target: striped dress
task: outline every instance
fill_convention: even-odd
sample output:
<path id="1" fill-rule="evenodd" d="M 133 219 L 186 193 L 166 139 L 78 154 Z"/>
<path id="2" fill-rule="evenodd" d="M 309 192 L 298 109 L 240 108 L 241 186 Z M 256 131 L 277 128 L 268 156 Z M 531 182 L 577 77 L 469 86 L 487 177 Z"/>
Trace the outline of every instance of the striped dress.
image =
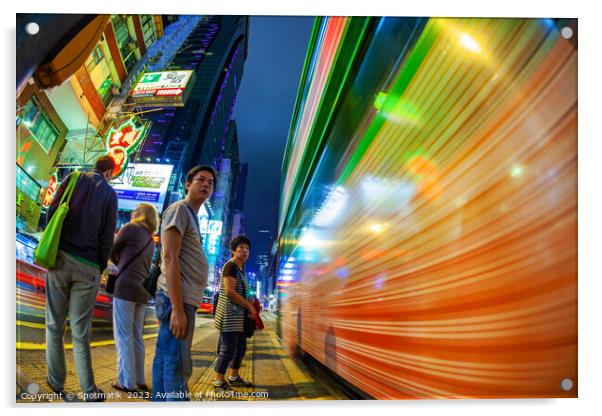
<path id="1" fill-rule="evenodd" d="M 221 332 L 243 332 L 244 324 L 244 316 L 246 308 L 235 304 L 229 300 L 225 290 L 224 276 L 236 276 L 236 284 L 235 288 L 236 292 L 246 299 L 248 298 L 247 291 L 248 286 L 245 273 L 232 261 L 228 261 L 224 266 L 222 272 L 222 277 L 220 283 L 219 295 L 214 320 L 216 328 Z"/>

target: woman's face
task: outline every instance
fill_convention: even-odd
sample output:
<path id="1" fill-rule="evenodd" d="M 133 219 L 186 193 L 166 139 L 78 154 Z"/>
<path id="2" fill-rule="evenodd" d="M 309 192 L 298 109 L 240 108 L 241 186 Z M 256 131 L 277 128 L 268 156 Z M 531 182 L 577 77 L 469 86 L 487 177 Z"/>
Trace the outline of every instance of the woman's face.
<path id="1" fill-rule="evenodd" d="M 239 244 L 236 249 L 233 253 L 234 258 L 243 262 L 246 262 L 249 257 L 250 249 L 248 245 L 243 243 L 244 244 Z"/>
<path id="2" fill-rule="evenodd" d="M 140 216 L 140 211 L 138 206 L 136 209 L 131 212 L 131 219 L 132 221 L 138 217 Z"/>

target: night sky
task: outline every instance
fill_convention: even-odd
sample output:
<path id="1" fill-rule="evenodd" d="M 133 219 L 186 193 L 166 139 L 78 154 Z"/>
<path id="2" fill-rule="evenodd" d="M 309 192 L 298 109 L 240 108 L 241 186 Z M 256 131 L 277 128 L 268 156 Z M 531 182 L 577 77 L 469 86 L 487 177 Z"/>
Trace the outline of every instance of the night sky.
<path id="1" fill-rule="evenodd" d="M 271 230 L 273 238 L 277 239 L 278 215 L 282 160 L 302 69 L 313 22 L 314 17 L 285 17 L 273 16 L 257 17 L 251 16 L 250 21 L 248 55 L 233 117 L 237 121 L 241 163 L 249 163 L 249 167 L 244 209 L 246 220 L 246 232 L 252 242 L 257 239 L 259 229 L 265 227 Z M 252 251 L 249 267 L 253 267 L 255 255 Z"/>

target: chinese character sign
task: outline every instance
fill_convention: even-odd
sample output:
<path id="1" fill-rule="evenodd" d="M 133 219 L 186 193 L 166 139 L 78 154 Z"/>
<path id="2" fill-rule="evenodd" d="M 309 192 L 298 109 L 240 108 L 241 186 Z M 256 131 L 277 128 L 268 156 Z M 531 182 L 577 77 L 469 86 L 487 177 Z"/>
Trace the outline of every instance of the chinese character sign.
<path id="1" fill-rule="evenodd" d="M 109 155 L 115 160 L 116 166 L 113 176 L 118 176 L 123 172 L 127 165 L 130 155 L 137 150 L 147 131 L 147 126 L 133 117 L 116 128 L 112 127 L 109 131 L 106 138 L 106 146 Z"/>
<path id="2" fill-rule="evenodd" d="M 44 198 L 43 203 L 43 207 L 48 208 L 49 207 L 57 190 L 59 185 L 57 175 L 55 172 L 51 177 L 48 184 L 47 191 Z"/>

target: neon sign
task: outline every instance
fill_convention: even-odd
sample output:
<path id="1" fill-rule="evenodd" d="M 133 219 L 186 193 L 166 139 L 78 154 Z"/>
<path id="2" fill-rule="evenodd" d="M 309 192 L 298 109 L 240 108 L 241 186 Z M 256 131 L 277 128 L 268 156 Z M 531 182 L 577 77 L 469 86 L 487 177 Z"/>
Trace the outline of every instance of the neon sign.
<path id="1" fill-rule="evenodd" d="M 148 129 L 146 125 L 132 117 L 117 128 L 111 127 L 106 137 L 106 147 L 109 155 L 115 160 L 116 166 L 113 173 L 115 177 L 120 175 L 125 169 L 128 163 L 130 155 L 137 150 Z"/>
<path id="2" fill-rule="evenodd" d="M 58 188 L 58 177 L 56 171 L 51 177 L 48 184 L 47 191 L 44 198 L 43 203 L 43 207 L 48 208 L 50 205 Z"/>

